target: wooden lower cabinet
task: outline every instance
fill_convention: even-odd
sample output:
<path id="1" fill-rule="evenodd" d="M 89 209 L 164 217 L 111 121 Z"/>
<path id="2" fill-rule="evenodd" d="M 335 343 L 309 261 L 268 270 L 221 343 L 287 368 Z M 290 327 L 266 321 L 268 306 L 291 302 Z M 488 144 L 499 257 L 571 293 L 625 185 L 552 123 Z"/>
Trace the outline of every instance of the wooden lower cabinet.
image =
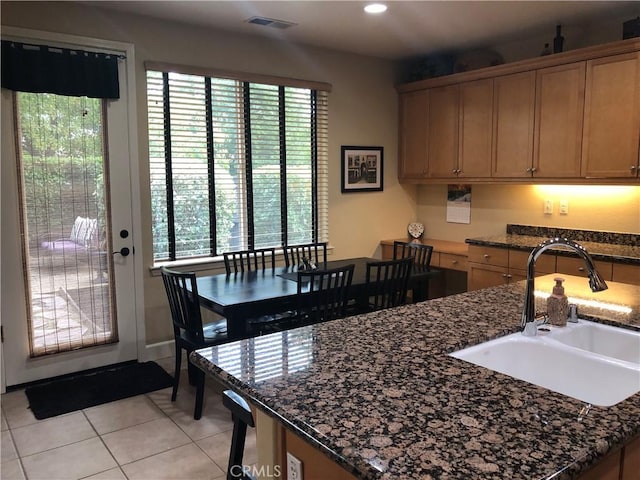
<path id="1" fill-rule="evenodd" d="M 640 475 L 640 435 L 627 444 L 624 448 L 622 453 L 621 472 L 620 480 L 637 480 Z"/>
<path id="2" fill-rule="evenodd" d="M 467 290 L 469 291 L 507 284 L 527 279 L 527 263 L 530 252 L 505 248 L 477 246 L 471 245 L 469 249 L 468 277 Z M 539 276 L 555 272 L 555 256 L 544 254 L 536 260 L 535 275 Z"/>
<path id="3" fill-rule="evenodd" d="M 615 263 L 612 266 L 612 276 L 611 280 L 617 282 L 626 283 L 640 286 L 640 265 L 625 264 Z"/>
<path id="4" fill-rule="evenodd" d="M 640 437 L 637 437 L 628 443 L 621 449 L 609 454 L 589 470 L 581 474 L 577 480 L 637 480 L 640 476 Z"/>
<path id="5" fill-rule="evenodd" d="M 621 451 L 619 450 L 608 455 L 597 464 L 589 470 L 581 474 L 578 478 L 578 480 L 619 480 L 620 472 Z"/>
<path id="6" fill-rule="evenodd" d="M 434 246 L 430 267 L 440 270 L 442 274 L 437 277 L 432 279 L 429 283 L 429 299 L 437 298 L 454 294 L 466 292 L 467 288 L 467 245 L 464 243 L 430 239 L 423 239 L 422 243 Z M 393 259 L 393 240 L 383 240 L 381 243 L 382 259 L 385 260 Z"/>
<path id="7" fill-rule="evenodd" d="M 581 258 L 571 257 L 557 256 L 556 271 L 559 273 L 563 273 L 571 275 L 586 277 L 588 276 L 588 272 L 584 262 Z M 597 270 L 605 281 L 612 280 L 612 262 L 594 261 L 594 264 Z"/>

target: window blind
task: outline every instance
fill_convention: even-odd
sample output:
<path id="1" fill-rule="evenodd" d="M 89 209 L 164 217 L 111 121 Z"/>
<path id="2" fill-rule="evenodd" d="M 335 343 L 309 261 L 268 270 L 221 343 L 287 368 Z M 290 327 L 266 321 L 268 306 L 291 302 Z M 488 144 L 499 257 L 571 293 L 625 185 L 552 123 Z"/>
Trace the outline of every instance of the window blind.
<path id="1" fill-rule="evenodd" d="M 220 255 L 226 251 L 277 246 L 326 240 L 327 165 L 327 93 L 306 88 L 245 82 L 234 79 L 149 70 L 147 74 L 150 170 L 155 261 L 160 261 Z"/>

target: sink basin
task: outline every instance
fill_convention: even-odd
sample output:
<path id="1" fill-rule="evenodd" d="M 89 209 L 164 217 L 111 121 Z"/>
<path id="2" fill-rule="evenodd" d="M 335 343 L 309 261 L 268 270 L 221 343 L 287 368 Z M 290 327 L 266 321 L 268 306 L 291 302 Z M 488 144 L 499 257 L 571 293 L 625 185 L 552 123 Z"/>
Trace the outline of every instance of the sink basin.
<path id="1" fill-rule="evenodd" d="M 579 319 L 579 323 L 568 323 L 566 327 L 553 329 L 546 336 L 563 344 L 594 353 L 640 365 L 640 332 L 633 331 Z"/>
<path id="2" fill-rule="evenodd" d="M 520 333 L 516 333 L 451 353 L 451 356 L 528 382 L 597 406 L 612 406 L 640 391 L 640 365 L 620 360 L 574 347 L 545 335 L 526 337 Z"/>

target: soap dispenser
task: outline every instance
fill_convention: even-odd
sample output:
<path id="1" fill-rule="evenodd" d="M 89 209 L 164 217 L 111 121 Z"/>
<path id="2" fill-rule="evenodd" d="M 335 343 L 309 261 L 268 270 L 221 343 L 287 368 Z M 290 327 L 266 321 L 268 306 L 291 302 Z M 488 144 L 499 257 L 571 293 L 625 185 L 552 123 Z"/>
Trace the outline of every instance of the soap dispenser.
<path id="1" fill-rule="evenodd" d="M 547 313 L 550 324 L 558 326 L 565 326 L 567 322 L 568 312 L 568 299 L 564 292 L 564 288 L 562 284 L 564 279 L 560 277 L 553 278 L 556 283 L 551 294 L 547 300 Z"/>

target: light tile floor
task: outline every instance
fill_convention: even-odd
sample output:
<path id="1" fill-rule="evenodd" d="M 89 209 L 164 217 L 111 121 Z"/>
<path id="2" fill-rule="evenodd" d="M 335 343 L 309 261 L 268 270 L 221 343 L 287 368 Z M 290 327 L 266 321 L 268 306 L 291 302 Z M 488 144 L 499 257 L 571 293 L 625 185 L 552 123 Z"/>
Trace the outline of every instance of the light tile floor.
<path id="1" fill-rule="evenodd" d="M 176 402 L 170 400 L 171 388 L 122 400 L 43 420 L 36 420 L 28 407 L 28 401 L 23 389 L 1 395 L 1 455 L 0 476 L 1 480 L 37 479 L 56 480 L 99 479 L 160 480 L 164 479 L 205 480 L 221 480 L 225 478 L 231 439 L 232 424 L 230 412 L 222 405 L 219 388 L 212 379 L 207 380 L 203 413 L 201 420 L 193 420 L 195 387 L 189 386 L 185 370 L 181 375 L 181 383 Z M 254 429 L 248 428 L 243 462 L 250 466 L 257 461 Z M 173 372 L 173 358 L 158 361 L 169 373 Z"/>

